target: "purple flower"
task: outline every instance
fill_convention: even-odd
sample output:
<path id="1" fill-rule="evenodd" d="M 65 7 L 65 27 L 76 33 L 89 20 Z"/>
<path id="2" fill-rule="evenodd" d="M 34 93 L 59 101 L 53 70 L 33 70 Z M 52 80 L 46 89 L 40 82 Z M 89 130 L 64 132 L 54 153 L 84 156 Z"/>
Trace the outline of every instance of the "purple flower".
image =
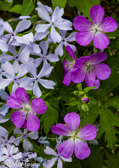
<path id="1" fill-rule="evenodd" d="M 98 52 L 100 53 L 92 54 L 89 56 L 82 57 L 78 58 L 75 62 L 75 65 L 72 67 L 76 70 L 72 72 L 72 75 L 71 80 L 75 83 L 79 83 L 83 82 L 84 78 L 85 80 L 85 81 L 88 87 L 94 86 L 98 86 L 95 89 L 99 88 L 100 82 L 99 84 L 99 80 L 104 80 L 108 78 L 109 78 L 110 74 L 111 74 L 111 70 L 110 70 L 109 66 L 104 63 L 99 63 L 105 60 L 107 56 L 106 57 L 106 53 L 102 52 Z"/>
<path id="2" fill-rule="evenodd" d="M 52 132 L 58 135 L 68 136 L 67 137 L 69 138 L 65 141 L 60 145 L 59 144 L 58 150 L 59 154 L 65 158 L 69 158 L 73 155 L 73 151 L 74 151 L 77 158 L 82 160 L 83 159 L 87 158 L 90 154 L 90 149 L 85 141 L 87 140 L 91 140 L 95 139 L 96 135 L 97 135 L 96 130 L 96 129 L 93 125 L 89 124 L 84 126 L 84 127 L 79 130 L 78 128 L 80 123 L 80 118 L 78 114 L 74 112 L 70 112 L 72 113 L 68 113 L 64 118 L 64 120 L 66 124 L 66 126 L 63 124 L 57 124 L 56 126 L 52 126 L 51 128 Z"/>
<path id="3" fill-rule="evenodd" d="M 49 12 L 47 8 L 43 6 L 39 6 L 41 7 L 37 8 L 38 12 L 38 14 L 40 17 L 41 18 L 47 22 L 49 22 L 49 24 L 38 24 L 35 28 L 36 32 L 40 32 L 42 33 L 46 32 L 51 26 L 51 37 L 54 42 L 55 43 L 60 41 L 61 40 L 61 36 L 59 34 L 56 30 L 55 27 L 56 27 L 61 30 L 72 30 L 71 25 L 72 27 L 72 23 L 68 20 L 62 18 L 63 13 L 64 15 L 64 10 L 63 8 L 61 9 L 60 10 L 58 6 L 55 8 L 53 14 L 52 12 L 52 16 L 49 16 L 49 15 L 48 11 Z"/>
<path id="4" fill-rule="evenodd" d="M 71 82 L 72 77 L 72 73 L 75 69 L 74 68 L 75 60 L 75 56 L 74 52 L 70 46 L 67 46 L 65 47 L 70 56 L 71 56 L 72 60 L 63 60 L 63 68 L 64 74 L 63 85 L 64 83 L 67 87 Z"/>
<path id="5" fill-rule="evenodd" d="M 83 97 L 82 100 L 87 103 L 89 102 L 89 98 Z"/>
<path id="6" fill-rule="evenodd" d="M 46 112 L 47 108 L 46 104 L 45 103 L 41 98 L 37 98 L 33 99 L 31 103 L 29 105 L 29 98 L 24 88 L 17 88 L 15 92 L 14 92 L 9 96 L 7 100 L 7 104 L 10 108 L 17 109 L 19 109 L 18 110 L 12 113 L 11 118 L 12 121 L 17 128 L 21 128 L 24 124 L 24 128 L 26 128 L 30 131 L 32 131 L 34 132 L 38 130 L 40 126 L 40 122 L 35 113 L 38 114 L 42 114 Z"/>
<path id="7" fill-rule="evenodd" d="M 93 43 L 96 48 L 103 49 L 107 48 L 107 47 L 109 44 L 109 38 L 103 33 L 101 32 L 112 32 L 116 30 L 118 25 L 116 21 L 112 18 L 111 17 L 107 17 L 103 19 L 104 15 L 104 10 L 100 5 L 96 5 L 92 7 L 90 11 L 90 15 L 92 22 L 92 23 L 86 18 L 82 16 L 77 16 L 74 20 L 73 25 L 76 30 L 80 31 L 76 36 L 76 42 L 81 45 L 84 46 L 88 45 L 93 39 Z"/>

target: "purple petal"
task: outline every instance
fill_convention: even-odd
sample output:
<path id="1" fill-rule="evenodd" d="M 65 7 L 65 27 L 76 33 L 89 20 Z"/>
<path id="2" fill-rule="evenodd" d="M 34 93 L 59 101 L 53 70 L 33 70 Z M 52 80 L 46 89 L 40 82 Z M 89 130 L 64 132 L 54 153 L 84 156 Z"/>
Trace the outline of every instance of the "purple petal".
<path id="1" fill-rule="evenodd" d="M 25 121 L 26 115 L 26 114 L 21 111 L 23 110 L 21 110 L 13 112 L 11 116 L 11 120 L 14 124 L 16 127 L 21 128 Z"/>
<path id="2" fill-rule="evenodd" d="M 103 52 L 98 52 L 100 53 L 91 54 L 90 56 L 90 60 L 88 62 L 91 64 L 89 65 L 94 65 L 99 63 L 103 61 L 107 58 L 107 54 Z"/>
<path id="3" fill-rule="evenodd" d="M 70 71 L 66 73 L 62 82 L 64 84 L 67 86 L 70 85 L 71 81 L 71 71 Z"/>
<path id="4" fill-rule="evenodd" d="M 92 24 L 88 19 L 83 16 L 77 16 L 74 20 L 73 25 L 76 30 L 81 31 L 89 31 L 91 29 L 92 25 Z"/>
<path id="5" fill-rule="evenodd" d="M 59 154 L 65 158 L 70 158 L 73 154 L 74 147 L 75 141 L 74 143 L 73 139 L 69 139 L 63 142 L 63 143 L 59 145 L 58 150 Z"/>
<path id="6" fill-rule="evenodd" d="M 88 157 L 89 156 L 91 151 L 90 150 L 90 149 L 87 144 L 79 139 L 75 139 L 75 154 L 78 159 L 82 160 Z"/>
<path id="7" fill-rule="evenodd" d="M 76 42 L 81 45 L 84 46 L 89 45 L 87 44 L 91 43 L 92 39 L 93 41 L 94 33 L 90 31 L 88 32 L 80 32 L 76 34 Z"/>
<path id="8" fill-rule="evenodd" d="M 15 94 L 16 98 L 20 101 L 26 104 L 29 103 L 29 98 L 24 88 L 20 87 L 16 89 Z"/>
<path id="9" fill-rule="evenodd" d="M 73 112 L 66 114 L 66 117 L 65 115 L 64 120 L 68 128 L 69 127 L 72 131 L 76 131 L 78 129 L 80 122 L 80 117 L 77 113 Z"/>
<path id="10" fill-rule="evenodd" d="M 19 100 L 11 95 L 10 95 L 7 100 L 7 104 L 10 108 L 17 109 L 21 108 L 22 106 L 21 102 L 19 101 L 21 100 Z"/>
<path id="11" fill-rule="evenodd" d="M 70 46 L 66 46 L 65 48 L 69 54 L 72 58 L 73 59 L 75 60 L 75 56 L 74 52 Z"/>
<path id="12" fill-rule="evenodd" d="M 105 79 L 109 78 L 110 74 L 111 74 L 111 70 L 109 66 L 103 63 L 101 63 L 96 65 L 95 64 L 95 68 L 94 71 L 96 75 L 97 78 L 101 80 L 105 80 Z"/>
<path id="13" fill-rule="evenodd" d="M 33 111 L 38 114 L 42 114 L 46 112 L 47 108 L 47 107 L 44 101 L 40 98 L 36 98 L 34 99 L 33 99 L 30 105 Z"/>
<path id="14" fill-rule="evenodd" d="M 95 86 L 97 86 L 95 89 L 99 88 L 100 82 L 99 84 L 99 80 L 97 80 L 94 72 L 88 72 L 90 73 L 86 73 L 85 80 L 86 83 L 88 87 Z"/>
<path id="15" fill-rule="evenodd" d="M 29 131 L 33 131 L 34 132 L 38 130 L 40 126 L 40 122 L 38 118 L 34 113 L 30 112 L 27 117 L 27 128 Z"/>
<path id="16" fill-rule="evenodd" d="M 101 24 L 100 26 L 100 30 L 104 32 L 112 32 L 116 30 L 118 26 L 117 22 L 112 18 L 111 17 L 108 17 L 104 18 L 104 19 Z"/>
<path id="17" fill-rule="evenodd" d="M 107 48 L 107 47 L 109 44 L 109 39 L 105 34 L 101 32 L 97 32 L 94 37 L 93 42 L 94 46 L 99 49 L 103 49 Z"/>
<path id="18" fill-rule="evenodd" d="M 70 134 L 71 129 L 70 129 L 66 126 L 62 124 L 57 124 L 56 126 L 52 126 L 51 129 L 52 132 L 58 135 L 61 135 L 66 136 Z"/>
<path id="19" fill-rule="evenodd" d="M 75 69 L 72 71 L 71 80 L 75 83 L 79 83 L 83 82 L 83 81 L 85 77 L 85 73 L 86 75 L 84 67 L 82 67 L 80 68 Z"/>
<path id="20" fill-rule="evenodd" d="M 83 56 L 85 57 L 81 57 L 77 59 L 76 60 L 74 65 L 73 68 L 78 68 L 79 66 L 79 68 L 83 66 L 86 62 L 89 62 L 90 58 L 90 56 Z"/>
<path id="21" fill-rule="evenodd" d="M 93 23 L 99 25 L 101 22 L 104 16 L 104 9 L 99 5 L 95 5 L 91 8 L 90 13 L 91 19 Z"/>
<path id="22" fill-rule="evenodd" d="M 87 125 L 86 125 L 79 131 L 77 135 L 80 136 L 78 137 L 84 140 L 92 140 L 96 138 L 97 134 L 96 129 L 93 125 L 89 124 Z"/>
<path id="23" fill-rule="evenodd" d="M 70 62 L 66 60 L 63 60 L 63 71 L 64 75 L 71 70 Z"/>

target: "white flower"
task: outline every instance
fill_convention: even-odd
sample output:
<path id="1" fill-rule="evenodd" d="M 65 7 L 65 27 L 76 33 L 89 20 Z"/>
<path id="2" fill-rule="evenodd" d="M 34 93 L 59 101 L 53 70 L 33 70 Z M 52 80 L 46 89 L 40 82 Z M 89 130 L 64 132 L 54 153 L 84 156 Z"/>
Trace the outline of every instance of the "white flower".
<path id="1" fill-rule="evenodd" d="M 53 155 L 54 157 L 50 160 L 49 160 L 45 163 L 43 164 L 44 168 L 49 168 L 53 167 L 53 166 L 56 162 L 58 160 L 57 168 L 63 168 L 63 165 L 62 160 L 66 162 L 72 162 L 72 158 L 69 158 L 67 159 L 63 157 L 58 154 L 51 148 L 47 146 L 45 150 L 44 151 L 45 153 L 49 155 Z"/>

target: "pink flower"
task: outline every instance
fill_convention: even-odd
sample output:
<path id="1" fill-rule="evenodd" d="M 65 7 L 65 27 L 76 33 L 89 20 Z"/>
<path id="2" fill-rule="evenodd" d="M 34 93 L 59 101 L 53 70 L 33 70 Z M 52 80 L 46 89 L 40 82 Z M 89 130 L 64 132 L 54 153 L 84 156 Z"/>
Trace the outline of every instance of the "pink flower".
<path id="1" fill-rule="evenodd" d="M 103 49 L 107 48 L 107 47 L 109 44 L 109 38 L 102 32 L 112 32 L 116 30 L 118 25 L 116 21 L 112 18 L 111 17 L 107 17 L 103 19 L 104 15 L 104 9 L 99 5 L 95 5 L 91 8 L 90 13 L 90 15 L 92 22 L 91 22 L 86 18 L 83 16 L 77 16 L 74 20 L 73 25 L 76 30 L 80 31 L 76 36 L 76 42 L 81 45 L 84 46 L 88 45 L 93 39 L 93 43 L 96 48 Z"/>
<path id="2" fill-rule="evenodd" d="M 59 145 L 58 149 L 58 153 L 65 158 L 70 158 L 73 154 L 74 151 L 76 156 L 76 157 L 81 160 L 87 158 L 90 154 L 90 149 L 85 141 L 90 140 L 96 139 L 95 138 L 97 134 L 96 132 L 96 128 L 93 125 L 89 124 L 84 126 L 84 127 L 79 130 L 78 128 L 79 128 L 80 121 L 80 117 L 77 113 L 73 112 L 70 112 L 72 113 L 68 113 L 64 118 L 64 122 L 65 120 L 66 125 L 62 124 L 57 124 L 56 126 L 52 126 L 51 128 L 52 132 L 58 135 L 68 136 L 67 137 L 69 138 L 63 142 L 63 143 Z"/>
<path id="3" fill-rule="evenodd" d="M 47 108 L 46 104 L 45 103 L 41 98 L 37 98 L 33 99 L 31 103 L 29 103 L 29 98 L 24 88 L 17 88 L 15 92 L 14 92 L 9 96 L 7 100 L 7 104 L 9 107 L 14 109 L 18 109 L 18 110 L 12 113 L 11 118 L 12 121 L 16 127 L 21 128 L 24 124 L 24 128 L 26 128 L 30 131 L 32 131 L 34 132 L 38 130 L 40 126 L 40 122 L 37 116 L 36 117 L 36 113 L 38 114 L 42 114 L 46 112 Z"/>

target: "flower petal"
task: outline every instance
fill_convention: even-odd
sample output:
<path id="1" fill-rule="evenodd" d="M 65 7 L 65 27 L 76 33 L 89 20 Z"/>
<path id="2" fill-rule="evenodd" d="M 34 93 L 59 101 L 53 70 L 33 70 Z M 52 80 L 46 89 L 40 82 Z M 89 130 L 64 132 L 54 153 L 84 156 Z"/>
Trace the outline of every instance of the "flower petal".
<path id="1" fill-rule="evenodd" d="M 97 78 L 101 80 L 105 80 L 105 79 L 109 78 L 110 74 L 111 74 L 111 70 L 109 66 L 103 63 L 101 63 L 96 65 L 95 64 L 95 68 L 94 71 L 96 75 Z"/>
<path id="2" fill-rule="evenodd" d="M 11 95 L 10 95 L 7 100 L 7 104 L 10 108 L 14 109 L 18 109 L 22 107 L 22 105 L 20 101 L 21 100 L 19 100 Z"/>
<path id="3" fill-rule="evenodd" d="M 5 41 L 4 42 L 1 38 L 0 40 L 0 50 L 4 51 L 2 52 L 7 52 L 8 50 L 8 46 Z"/>
<path id="4" fill-rule="evenodd" d="M 50 159 L 52 160 L 47 160 L 47 162 L 43 164 L 44 168 L 49 168 L 53 167 L 53 166 L 57 160 L 56 156 L 55 158 Z"/>
<path id="5" fill-rule="evenodd" d="M 57 47 L 55 51 L 55 54 L 58 55 L 62 56 L 63 54 L 63 43 L 61 42 Z"/>
<path id="6" fill-rule="evenodd" d="M 20 21 L 17 26 L 15 32 L 16 33 L 21 32 L 29 28 L 31 24 L 32 23 L 28 20 L 24 19 L 25 20 Z"/>
<path id="7" fill-rule="evenodd" d="M 34 132 L 38 130 L 40 126 L 40 122 L 37 116 L 32 112 L 28 114 L 27 119 L 27 128 L 29 131 L 33 131 Z"/>
<path id="8" fill-rule="evenodd" d="M 56 126 L 52 126 L 51 129 L 52 132 L 58 135 L 61 135 L 66 136 L 70 134 L 71 129 L 66 126 L 63 124 L 57 124 Z"/>
<path id="9" fill-rule="evenodd" d="M 74 32 L 70 34 L 65 40 L 70 42 L 71 41 L 75 41 L 75 37 L 77 33 L 78 32 Z"/>
<path id="10" fill-rule="evenodd" d="M 101 32 L 97 32 L 94 37 L 93 42 L 94 46 L 99 49 L 104 49 L 108 47 L 106 46 L 108 46 L 110 42 L 108 37 L 103 33 Z"/>
<path id="11" fill-rule="evenodd" d="M 78 137 L 84 140 L 92 140 L 96 138 L 97 134 L 96 128 L 92 125 L 91 124 L 87 124 L 89 125 L 85 125 L 82 129 L 81 128 L 77 135 L 80 136 Z"/>
<path id="12" fill-rule="evenodd" d="M 79 31 L 89 31 L 91 29 L 92 25 L 92 24 L 86 17 L 82 16 L 78 16 L 76 17 L 75 18 L 73 24 L 74 28 Z"/>
<path id="13" fill-rule="evenodd" d="M 64 13 L 64 9 L 62 7 L 60 10 L 58 5 L 54 10 L 53 14 L 52 15 L 52 22 L 56 22 L 57 20 L 61 18 Z"/>
<path id="14" fill-rule="evenodd" d="M 6 62 L 2 65 L 2 69 L 11 76 L 14 77 L 15 76 L 13 66 L 10 62 Z M 9 67 L 9 68 L 8 69 L 8 67 Z"/>
<path id="15" fill-rule="evenodd" d="M 80 117 L 77 113 L 73 112 L 66 114 L 66 117 L 65 115 L 64 120 L 68 128 L 69 128 L 73 131 L 76 131 L 78 129 L 80 122 Z"/>
<path id="16" fill-rule="evenodd" d="M 30 105 L 33 111 L 38 114 L 42 114 L 46 112 L 47 108 L 47 107 L 44 101 L 40 98 L 36 98 L 34 99 L 33 99 Z"/>
<path id="17" fill-rule="evenodd" d="M 79 83 L 83 82 L 83 81 L 85 77 L 85 73 L 86 75 L 84 67 L 80 67 L 82 68 L 77 68 L 72 71 L 71 80 L 75 83 Z"/>
<path id="18" fill-rule="evenodd" d="M 93 23 L 99 25 L 101 22 L 104 16 L 104 9 L 99 5 L 94 5 L 90 10 L 90 16 Z"/>
<path id="19" fill-rule="evenodd" d="M 14 124 L 16 127 L 21 128 L 25 121 L 26 115 L 26 114 L 21 111 L 23 110 L 21 110 L 13 112 L 11 116 L 11 120 Z"/>
<path id="20" fill-rule="evenodd" d="M 42 79 L 39 79 L 39 83 L 44 87 L 48 89 L 54 89 L 55 83 L 54 81 Z"/>
<path id="21" fill-rule="evenodd" d="M 41 41 L 40 44 L 41 49 L 42 47 L 43 52 L 43 56 L 46 56 L 49 44 L 48 41 Z"/>
<path id="22" fill-rule="evenodd" d="M 117 22 L 111 17 L 108 17 L 104 18 L 104 19 L 101 24 L 100 26 L 100 30 L 104 32 L 112 32 L 116 30 L 118 26 Z"/>
<path id="23" fill-rule="evenodd" d="M 61 160 L 62 159 L 58 159 L 58 161 L 57 168 L 63 168 L 63 164 Z"/>
<path id="24" fill-rule="evenodd" d="M 75 56 L 74 52 L 70 46 L 66 46 L 65 48 L 71 57 L 75 60 Z"/>
<path id="25" fill-rule="evenodd" d="M 103 52 L 98 52 L 100 53 L 91 54 L 90 56 L 90 60 L 88 62 L 91 64 L 89 65 L 94 65 L 99 63 L 103 61 L 107 58 L 107 54 Z"/>
<path id="26" fill-rule="evenodd" d="M 49 29 L 50 26 L 51 28 L 51 24 L 38 24 L 35 28 L 36 33 L 37 32 L 44 33 Z"/>
<path id="27" fill-rule="evenodd" d="M 74 143 L 73 139 L 69 139 L 63 142 L 63 143 L 59 145 L 58 150 L 59 154 L 65 158 L 70 158 L 73 154 L 74 147 L 75 141 Z"/>
<path id="28" fill-rule="evenodd" d="M 64 84 L 67 86 L 70 85 L 71 81 L 71 71 L 70 71 L 66 73 L 62 82 Z"/>
<path id="29" fill-rule="evenodd" d="M 97 80 L 94 72 L 89 72 L 91 73 L 86 73 L 85 80 L 86 83 L 88 87 L 95 86 L 97 86 L 95 89 L 99 88 L 100 82 L 99 84 L 99 80 Z"/>
<path id="30" fill-rule="evenodd" d="M 78 159 L 82 160 L 88 157 L 89 156 L 91 151 L 90 150 L 90 149 L 87 144 L 79 139 L 76 138 L 75 141 L 75 154 Z"/>
<path id="31" fill-rule="evenodd" d="M 91 43 L 92 39 L 93 41 L 94 33 L 90 31 L 88 32 L 80 32 L 76 34 L 76 42 L 81 45 L 84 46 L 89 45 L 87 44 Z"/>
<path id="32" fill-rule="evenodd" d="M 59 42 L 61 41 L 61 37 L 57 31 L 56 31 L 54 26 L 52 26 L 51 31 L 51 37 L 54 43 Z"/>
<path id="33" fill-rule="evenodd" d="M 40 6 L 39 11 L 38 9 L 38 14 L 40 17 L 42 19 L 48 22 L 51 22 L 51 20 L 49 16 L 48 11 L 44 6 Z"/>
<path id="34" fill-rule="evenodd" d="M 41 91 L 38 85 L 38 82 L 36 80 L 33 87 L 33 93 L 36 97 L 40 97 L 41 95 Z"/>
<path id="35" fill-rule="evenodd" d="M 28 134 L 28 138 L 29 137 L 32 139 L 38 139 L 38 132 L 32 132 Z"/>
<path id="36" fill-rule="evenodd" d="M 47 146 L 45 150 L 43 151 L 48 155 L 58 156 L 57 155 L 57 154 L 53 149 L 48 146 Z"/>
<path id="37" fill-rule="evenodd" d="M 20 101 L 26 104 L 29 103 L 29 98 L 24 88 L 20 87 L 16 89 L 15 94 L 16 98 Z"/>

